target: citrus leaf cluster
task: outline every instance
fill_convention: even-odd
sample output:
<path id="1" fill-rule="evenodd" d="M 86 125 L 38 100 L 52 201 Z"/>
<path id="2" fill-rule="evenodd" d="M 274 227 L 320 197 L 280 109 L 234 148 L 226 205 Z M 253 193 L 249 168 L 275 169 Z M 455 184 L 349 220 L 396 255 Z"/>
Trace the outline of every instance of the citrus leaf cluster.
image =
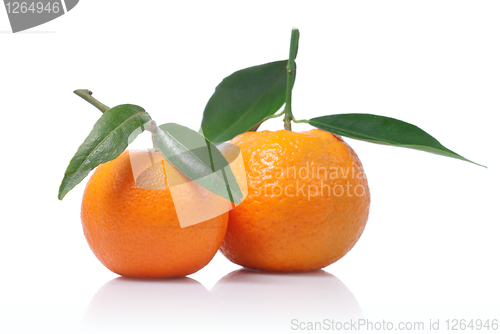
<path id="1" fill-rule="evenodd" d="M 169 123 L 157 126 L 148 113 L 141 107 L 129 104 L 119 105 L 113 108 L 109 108 L 93 98 L 91 92 L 86 90 L 79 90 L 74 92 L 100 109 L 103 113 L 70 162 L 60 186 L 58 198 L 62 200 L 68 192 L 78 184 L 95 168 L 100 164 L 110 161 L 118 157 L 138 135 L 146 130 L 151 132 L 154 145 L 172 165 L 189 178 L 213 193 L 227 199 L 236 204 L 240 204 L 244 197 L 235 176 L 229 166 L 230 162 L 224 157 L 217 147 L 201 134 L 186 127 L 173 123 Z"/>
<path id="2" fill-rule="evenodd" d="M 289 60 L 269 63 L 240 70 L 226 77 L 219 85 L 210 99 L 205 109 L 201 127 L 202 131 L 209 140 L 216 142 L 229 140 L 235 136 L 250 130 L 254 130 L 267 120 L 281 114 L 276 114 L 286 101 L 284 113 L 285 129 L 290 120 L 299 123 L 308 123 L 317 128 L 342 136 L 373 143 L 414 149 L 474 163 L 444 146 L 436 139 L 419 127 L 403 121 L 388 117 L 364 113 L 354 114 L 335 114 L 296 121 L 291 112 L 291 94 L 296 75 L 296 67 L 295 60 L 297 56 L 299 33 L 295 27 L 292 31 Z"/>
<path id="3" fill-rule="evenodd" d="M 151 132 L 154 145 L 172 165 L 189 178 L 214 193 L 238 205 L 243 199 L 242 192 L 228 162 L 214 143 L 223 143 L 244 132 L 255 131 L 266 120 L 284 115 L 285 128 L 291 131 L 291 122 L 304 123 L 337 135 L 378 144 L 414 149 L 474 163 L 444 146 L 435 138 L 417 126 L 394 118 L 363 113 L 349 114 L 334 114 L 297 121 L 293 116 L 291 108 L 292 90 L 295 82 L 297 65 L 295 61 L 298 51 L 299 30 L 293 28 L 288 59 L 266 63 L 236 71 L 222 80 L 209 100 L 204 110 L 200 131 L 198 132 L 174 123 L 167 123 L 157 127 L 150 115 L 141 107 L 129 103 L 109 108 L 93 98 L 91 92 L 82 89 L 74 92 L 101 110 L 103 114 L 72 159 L 66 171 L 59 190 L 59 199 L 61 199 L 90 173 L 98 165 L 117 158 L 139 134 L 146 130 Z M 284 110 L 279 112 L 284 105 Z"/>

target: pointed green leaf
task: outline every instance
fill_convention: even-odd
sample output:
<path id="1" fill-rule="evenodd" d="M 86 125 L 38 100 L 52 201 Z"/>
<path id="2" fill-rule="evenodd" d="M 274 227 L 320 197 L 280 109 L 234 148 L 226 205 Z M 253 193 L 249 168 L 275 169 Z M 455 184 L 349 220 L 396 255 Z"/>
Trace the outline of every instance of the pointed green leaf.
<path id="1" fill-rule="evenodd" d="M 78 150 L 70 162 L 60 186 L 58 199 L 61 199 L 87 176 L 89 172 L 100 164 L 114 159 L 120 155 L 126 148 L 131 141 L 137 137 L 144 129 L 145 124 L 152 120 L 149 115 L 144 109 L 135 105 L 125 104 L 114 107 L 103 113 L 88 136 Z"/>
<path id="2" fill-rule="evenodd" d="M 356 139 L 380 144 L 396 146 L 414 149 L 467 161 L 478 165 L 480 165 L 467 159 L 443 146 L 439 141 L 418 127 L 414 125 L 393 118 L 368 114 L 337 114 L 310 119 L 308 122 L 313 126 L 330 132 L 339 135 Z"/>
<path id="3" fill-rule="evenodd" d="M 267 117 L 277 112 L 285 102 L 286 88 L 286 73 L 287 60 L 283 60 L 243 69 L 232 74 L 224 79 L 217 87 L 205 108 L 202 123 L 203 134 L 212 142 L 219 143 L 229 140 L 239 134 L 247 131 Z"/>
<path id="4" fill-rule="evenodd" d="M 213 193 L 225 198 L 236 204 L 240 204 L 243 199 L 243 195 L 238 183 L 229 165 L 229 163 L 216 146 L 199 133 L 186 127 L 173 123 L 169 123 L 158 126 L 156 138 L 158 147 L 166 159 L 176 168 L 190 179 L 198 183 L 205 188 Z"/>

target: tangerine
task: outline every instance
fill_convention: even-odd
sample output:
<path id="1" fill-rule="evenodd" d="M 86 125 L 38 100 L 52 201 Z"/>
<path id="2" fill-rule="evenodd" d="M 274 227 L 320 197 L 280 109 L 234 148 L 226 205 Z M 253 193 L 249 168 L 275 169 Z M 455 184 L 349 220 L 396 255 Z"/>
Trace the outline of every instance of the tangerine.
<path id="1" fill-rule="evenodd" d="M 339 137 L 323 130 L 316 129 L 300 133 L 283 130 L 275 131 L 246 132 L 235 137 L 230 142 L 240 148 L 243 157 L 248 183 L 248 196 L 244 202 L 229 212 L 229 220 L 227 232 L 220 250 L 230 261 L 248 268 L 267 271 L 296 272 L 316 270 L 329 265 L 341 258 L 351 249 L 361 236 L 368 218 L 370 197 L 367 180 L 361 162 L 352 148 Z M 223 154 L 231 153 L 222 149 Z"/>
<path id="2" fill-rule="evenodd" d="M 118 158 L 100 165 L 89 179 L 84 192 L 81 210 L 81 219 L 85 236 L 91 249 L 99 260 L 110 270 L 123 276 L 147 278 L 176 277 L 192 274 L 205 266 L 213 257 L 222 243 L 228 223 L 228 212 L 195 225 L 181 228 L 170 190 L 164 186 L 168 181 L 166 176 L 165 167 L 172 168 L 159 152 L 149 152 L 145 150 L 134 155 L 143 159 L 142 163 L 149 163 L 150 158 L 159 163 L 154 163 L 135 179 L 132 170 L 129 151 L 125 151 Z M 189 201 L 189 197 L 180 199 Z M 190 207 L 188 203 L 181 207 Z"/>

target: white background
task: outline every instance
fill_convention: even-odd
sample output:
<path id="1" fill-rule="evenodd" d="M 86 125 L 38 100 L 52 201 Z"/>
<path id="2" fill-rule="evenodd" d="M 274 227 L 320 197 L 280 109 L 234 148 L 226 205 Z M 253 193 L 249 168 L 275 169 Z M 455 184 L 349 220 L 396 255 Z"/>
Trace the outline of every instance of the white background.
<path id="1" fill-rule="evenodd" d="M 61 332 L 122 333 L 224 332 L 233 325 L 237 333 L 249 328 L 272 333 L 292 332 L 292 318 L 300 322 L 363 317 L 371 321 L 422 321 L 429 330 L 429 321 L 440 319 L 441 332 L 446 328 L 446 319 L 500 319 L 500 282 L 498 117 L 500 110 L 500 1 L 230 1 L 226 2 L 82 0 L 72 11 L 58 19 L 22 33 L 12 35 L 5 11 L 0 8 L 0 109 L 2 117 L 1 143 L 0 324 L 1 333 L 56 333 Z M 95 97 L 110 106 L 129 102 L 144 107 L 158 123 L 175 122 L 198 130 L 205 104 L 222 78 L 241 68 L 287 58 L 290 32 L 295 25 L 301 31 L 297 76 L 292 107 L 297 120 L 333 113 L 361 112 L 391 116 L 420 126 L 449 148 L 474 161 L 486 165 L 487 169 L 465 162 L 426 153 L 347 140 L 361 158 L 368 177 L 372 198 L 370 216 L 365 232 L 351 253 L 321 272 L 299 275 L 268 275 L 239 272 L 221 278 L 240 268 L 218 254 L 211 263 L 188 279 L 169 281 L 137 281 L 121 279 L 101 265 L 87 246 L 80 223 L 79 210 L 84 184 L 80 184 L 60 202 L 56 195 L 67 164 L 101 113 L 72 93 L 75 88 L 93 89 Z M 282 129 L 281 120 L 267 122 L 262 129 Z M 293 125 L 299 131 L 310 127 Z"/>

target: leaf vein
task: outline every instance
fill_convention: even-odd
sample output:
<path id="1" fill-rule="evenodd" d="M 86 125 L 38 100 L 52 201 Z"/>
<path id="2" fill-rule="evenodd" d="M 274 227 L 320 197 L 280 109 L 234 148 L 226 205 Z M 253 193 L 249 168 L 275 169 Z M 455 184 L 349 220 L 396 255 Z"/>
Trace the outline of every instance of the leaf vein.
<path id="1" fill-rule="evenodd" d="M 135 117 L 140 115 L 147 114 L 147 112 L 145 111 L 133 115 L 125 120 L 112 131 L 101 141 L 97 144 L 91 152 L 87 155 L 83 161 L 72 175 L 74 176 L 77 174 L 88 159 L 107 139 L 119 129 L 127 122 L 131 119 Z"/>
<path id="2" fill-rule="evenodd" d="M 258 99 L 254 102 L 250 108 L 249 108 L 235 120 L 232 125 L 227 128 L 226 129 L 226 130 L 219 135 L 218 138 L 226 134 L 245 116 L 261 101 L 264 96 L 276 83 L 282 76 L 283 74 L 286 70 L 286 65 L 279 74 L 267 88 L 263 92 Z"/>

